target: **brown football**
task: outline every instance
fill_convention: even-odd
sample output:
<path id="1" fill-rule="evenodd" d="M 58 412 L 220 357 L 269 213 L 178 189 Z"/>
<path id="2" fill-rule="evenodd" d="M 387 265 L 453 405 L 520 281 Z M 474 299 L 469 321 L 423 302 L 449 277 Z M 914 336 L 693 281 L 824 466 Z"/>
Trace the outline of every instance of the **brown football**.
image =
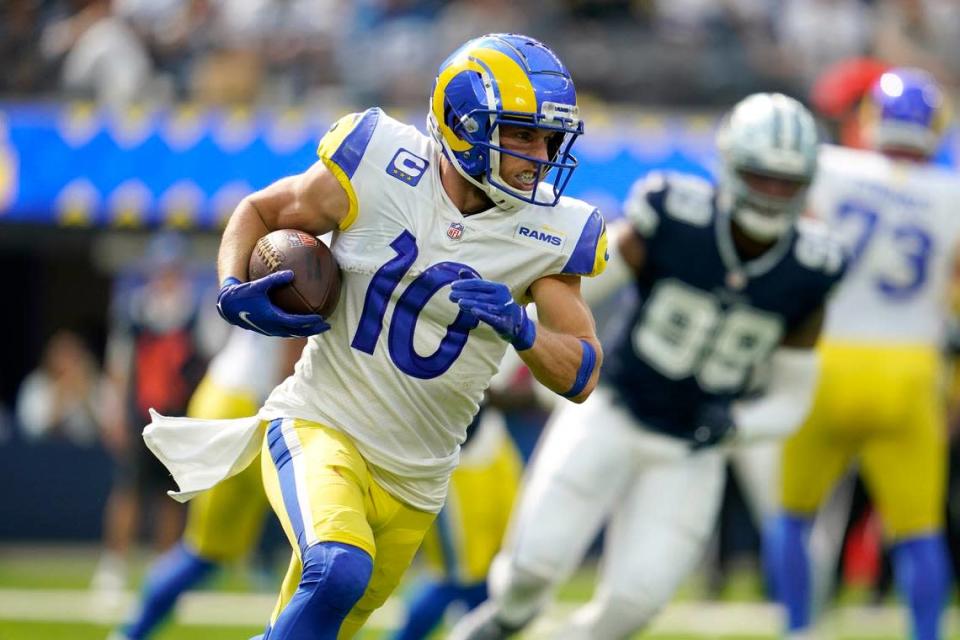
<path id="1" fill-rule="evenodd" d="M 332 253 L 326 244 L 310 233 L 293 229 L 284 229 L 274 231 L 260 238 L 255 245 L 248 266 L 248 276 L 250 280 L 258 279 L 276 271 L 291 270 L 294 274 L 293 282 L 273 289 L 270 294 L 271 301 L 284 311 L 297 314 L 318 314 L 326 318 L 333 312 L 338 302 L 340 290 L 340 277 L 339 268 Z"/>

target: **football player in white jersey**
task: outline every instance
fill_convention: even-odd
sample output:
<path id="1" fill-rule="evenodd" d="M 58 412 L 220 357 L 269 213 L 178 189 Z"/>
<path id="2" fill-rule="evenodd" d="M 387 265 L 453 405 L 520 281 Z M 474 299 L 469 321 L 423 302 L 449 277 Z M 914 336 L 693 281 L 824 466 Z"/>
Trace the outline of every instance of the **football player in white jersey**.
<path id="1" fill-rule="evenodd" d="M 574 640 L 611 640 L 629 637 L 657 613 L 699 559 L 713 527 L 723 488 L 726 449 L 782 436 L 802 420 L 809 405 L 817 371 L 814 350 L 826 296 L 842 272 L 842 255 L 821 228 L 798 221 L 816 168 L 817 134 L 812 115 L 798 102 L 781 94 L 755 94 L 735 105 L 717 134 L 723 169 L 717 187 L 686 174 L 655 175 L 637 182 L 624 206 L 626 218 L 616 229 L 611 270 L 595 284 L 608 289 L 618 282 L 630 282 L 638 300 L 620 312 L 620 329 L 608 344 L 599 387 L 586 403 L 560 408 L 537 448 L 503 551 L 494 562 L 488 582 L 492 598 L 463 618 L 450 636 L 459 640 L 492 640 L 511 636 L 529 623 L 547 602 L 553 589 L 570 575 L 605 522 L 607 527 L 599 581 L 593 599 L 549 635 Z M 755 367 L 769 365 L 766 394 L 755 401 L 741 401 Z"/>
<path id="2" fill-rule="evenodd" d="M 598 275 L 607 264 L 604 220 L 593 206 L 561 195 L 577 163 L 570 147 L 583 130 L 572 79 L 560 60 L 544 44 L 517 34 L 493 34 L 467 42 L 442 64 L 429 102 L 428 136 L 375 108 L 340 119 L 319 143 L 318 161 L 301 175 L 285 178 L 246 198 L 233 213 L 223 235 L 218 264 L 223 285 L 217 302 L 223 316 L 234 324 L 273 335 L 311 337 L 293 376 L 272 393 L 259 415 L 266 422 L 262 459 L 264 487 L 295 551 L 277 607 L 263 636 L 272 640 L 350 638 L 393 591 L 443 502 L 466 430 L 506 349 L 512 345 L 540 382 L 577 403 L 587 399 L 596 383 L 601 357 L 592 315 L 579 294 L 580 277 Z M 329 317 L 289 315 L 270 304 L 268 290 L 290 280 L 292 273 L 282 272 L 246 283 L 248 258 L 258 237 L 279 228 L 297 228 L 317 235 L 334 230 L 332 249 L 343 275 L 339 305 Z M 537 304 L 538 321 L 528 318 L 523 307 L 528 301 Z"/>
<path id="3" fill-rule="evenodd" d="M 940 637 L 939 623 L 951 582 L 943 534 L 946 440 L 941 353 L 948 313 L 946 303 L 960 230 L 956 204 L 960 198 L 960 180 L 954 171 L 930 163 L 946 123 L 944 95 L 930 74 L 914 69 L 893 69 L 880 76 L 865 101 L 865 133 L 873 151 L 827 146 L 821 152 L 819 173 L 811 192 L 811 210 L 829 223 L 850 253 L 850 268 L 828 309 L 821 348 L 822 374 L 811 413 L 800 430 L 787 441 L 783 450 L 782 501 L 777 569 L 789 634 L 803 637 L 812 626 L 810 574 L 807 545 L 813 515 L 847 468 L 855 461 L 881 515 L 892 550 L 895 577 L 912 614 L 913 638 L 929 640 Z"/>

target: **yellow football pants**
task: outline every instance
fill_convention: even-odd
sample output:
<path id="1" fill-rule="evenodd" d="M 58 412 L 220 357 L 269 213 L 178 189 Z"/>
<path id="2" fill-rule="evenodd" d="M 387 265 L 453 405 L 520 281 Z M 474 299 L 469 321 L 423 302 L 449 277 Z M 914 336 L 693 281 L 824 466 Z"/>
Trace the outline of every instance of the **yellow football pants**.
<path id="1" fill-rule="evenodd" d="M 811 412 L 802 428 L 785 442 L 782 471 L 782 506 L 790 513 L 812 516 L 849 465 L 858 460 L 861 474 L 886 526 L 888 535 L 898 540 L 938 530 L 943 527 L 947 449 L 941 359 L 936 350 L 925 346 L 880 346 L 836 343 L 822 344 L 820 381 Z"/>
<path id="2" fill-rule="evenodd" d="M 311 545 L 321 542 L 339 542 L 362 548 L 374 559 L 373 572 L 364 594 L 342 624 L 338 640 L 352 638 L 373 611 L 381 606 L 396 587 L 412 560 L 436 514 L 414 509 L 392 496 L 374 480 L 366 462 L 348 436 L 327 426 L 303 420 L 285 419 L 272 421 L 268 426 L 261 457 L 264 487 L 271 505 L 278 516 L 293 549 L 293 555 L 271 623 L 275 621 L 296 591 L 302 570 L 302 553 Z"/>

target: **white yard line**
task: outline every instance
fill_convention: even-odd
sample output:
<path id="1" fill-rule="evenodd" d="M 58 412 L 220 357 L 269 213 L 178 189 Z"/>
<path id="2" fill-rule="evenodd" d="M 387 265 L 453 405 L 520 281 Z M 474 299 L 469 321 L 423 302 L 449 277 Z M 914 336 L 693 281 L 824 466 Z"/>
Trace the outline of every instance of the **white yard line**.
<path id="1" fill-rule="evenodd" d="M 136 593 L 126 592 L 111 597 L 79 590 L 0 589 L 0 620 L 9 620 L 113 624 L 120 622 L 136 601 Z M 670 605 L 653 623 L 650 632 L 698 635 L 713 637 L 726 634 L 761 635 L 776 635 L 780 628 L 780 613 L 776 606 L 759 603 L 678 602 Z M 189 592 L 181 599 L 176 612 L 176 621 L 186 625 L 219 625 L 258 626 L 267 619 L 274 605 L 275 596 L 262 594 L 208 592 Z M 907 636 L 905 614 L 896 607 L 848 607 L 831 610 L 824 624 L 824 637 L 855 635 L 859 637 L 903 637 Z M 548 638 L 574 608 L 573 603 L 563 603 L 552 608 L 532 630 L 529 636 L 533 638 Z M 393 598 L 370 619 L 369 627 L 376 629 L 393 629 L 402 618 L 402 602 Z M 949 611 L 948 627 L 951 631 L 960 629 L 960 612 L 955 608 Z"/>

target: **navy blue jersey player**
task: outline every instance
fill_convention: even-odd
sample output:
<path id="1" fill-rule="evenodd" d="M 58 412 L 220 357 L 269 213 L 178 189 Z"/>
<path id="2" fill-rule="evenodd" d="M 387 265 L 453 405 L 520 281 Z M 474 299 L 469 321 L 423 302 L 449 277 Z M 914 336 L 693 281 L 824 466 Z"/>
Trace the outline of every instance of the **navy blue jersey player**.
<path id="1" fill-rule="evenodd" d="M 841 253 L 826 237 L 821 224 L 802 220 L 778 237 L 758 242 L 718 207 L 714 187 L 694 176 L 656 174 L 635 185 L 630 198 L 628 215 L 633 232 L 619 236 L 622 252 L 635 269 L 636 300 L 617 324 L 602 378 L 619 403 L 628 408 L 648 429 L 709 445 L 724 435 L 733 422 L 711 423 L 711 419 L 744 393 L 757 366 L 764 363 L 779 345 L 807 349 L 818 334 L 824 297 L 840 274 Z"/>
<path id="2" fill-rule="evenodd" d="M 816 129 L 811 114 L 795 100 L 779 94 L 755 94 L 735 106 L 721 126 L 717 141 L 723 166 L 717 187 L 685 175 L 653 175 L 635 184 L 625 206 L 625 219 L 611 235 L 614 258 L 601 286 L 608 289 L 632 279 L 637 301 L 621 313 L 617 335 L 609 345 L 600 385 L 587 404 L 565 407 L 556 415 L 535 458 L 503 552 L 494 563 L 489 580 L 491 599 L 463 620 L 451 637 L 477 639 L 507 637 L 529 623 L 545 604 L 553 588 L 574 570 L 603 523 L 608 523 L 600 581 L 593 599 L 550 636 L 596 640 L 625 638 L 652 619 L 697 561 L 712 529 L 722 492 L 724 455 L 732 446 L 784 435 L 801 421 L 809 406 L 817 372 L 813 347 L 820 331 L 825 298 L 843 270 L 842 254 L 818 226 L 800 220 L 817 155 Z M 748 402 L 739 400 L 759 376 L 765 394 Z"/>

